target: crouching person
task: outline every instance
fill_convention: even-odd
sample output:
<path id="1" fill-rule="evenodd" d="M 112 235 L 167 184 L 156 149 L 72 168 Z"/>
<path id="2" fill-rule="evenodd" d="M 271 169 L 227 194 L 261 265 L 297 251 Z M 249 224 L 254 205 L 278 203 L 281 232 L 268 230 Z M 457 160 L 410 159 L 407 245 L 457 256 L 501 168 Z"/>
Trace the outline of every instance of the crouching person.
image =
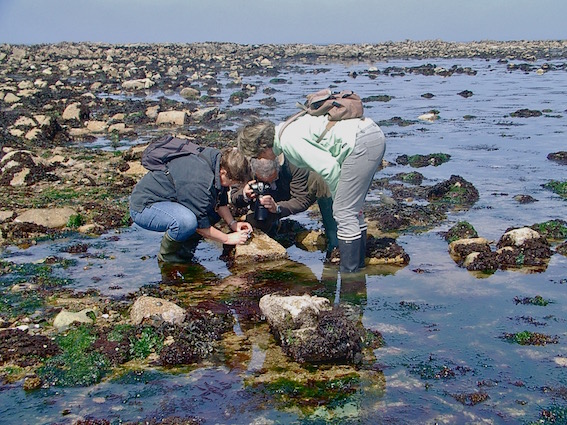
<path id="1" fill-rule="evenodd" d="M 141 227 L 151 231 L 164 232 L 157 259 L 163 262 L 178 263 L 190 260 L 197 244 L 201 237 L 207 238 L 229 245 L 244 244 L 253 228 L 249 223 L 235 221 L 228 206 L 228 191 L 231 186 L 241 184 L 249 179 L 249 168 L 247 159 L 236 149 L 228 148 L 221 150 L 210 148 L 202 148 L 198 154 L 191 154 L 176 158 L 168 162 L 166 171 L 149 171 L 135 186 L 130 199 L 130 214 L 134 222 Z M 232 232 L 227 234 L 213 226 L 222 218 Z"/>
<path id="2" fill-rule="evenodd" d="M 328 254 L 337 246 L 337 227 L 332 214 L 332 199 L 328 187 L 319 175 L 303 168 L 299 168 L 292 164 L 282 154 L 273 160 L 252 158 L 250 162 L 251 169 L 254 179 L 250 181 L 242 188 L 231 191 L 231 202 L 238 208 L 248 206 L 250 210 L 245 220 L 272 237 L 276 237 L 280 226 L 280 219 L 305 211 L 317 201 L 319 205 L 328 242 Z"/>

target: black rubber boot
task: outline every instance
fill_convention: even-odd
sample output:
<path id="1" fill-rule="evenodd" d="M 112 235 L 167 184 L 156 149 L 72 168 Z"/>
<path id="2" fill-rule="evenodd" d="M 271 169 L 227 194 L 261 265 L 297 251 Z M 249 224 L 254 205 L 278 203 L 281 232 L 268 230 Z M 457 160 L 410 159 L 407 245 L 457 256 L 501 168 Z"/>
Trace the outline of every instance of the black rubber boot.
<path id="1" fill-rule="evenodd" d="M 361 247 L 361 238 L 353 240 L 344 240 L 338 239 L 338 242 L 340 254 L 340 271 L 347 273 L 353 273 L 358 271 L 360 267 L 360 261 L 361 255 L 360 251 Z"/>
<path id="2" fill-rule="evenodd" d="M 361 232 L 360 254 L 360 259 L 359 268 L 363 269 L 366 265 L 366 256 L 367 236 L 367 231 L 366 229 Z"/>

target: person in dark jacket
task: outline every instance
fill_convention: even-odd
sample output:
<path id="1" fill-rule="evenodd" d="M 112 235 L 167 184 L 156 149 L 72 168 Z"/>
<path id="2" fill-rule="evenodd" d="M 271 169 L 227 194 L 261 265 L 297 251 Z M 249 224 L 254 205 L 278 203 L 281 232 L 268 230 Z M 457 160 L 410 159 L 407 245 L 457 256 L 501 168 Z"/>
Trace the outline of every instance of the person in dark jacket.
<path id="1" fill-rule="evenodd" d="M 252 158 L 250 162 L 252 174 L 255 178 L 241 188 L 231 192 L 231 203 L 240 208 L 248 206 L 251 210 L 246 216 L 246 221 L 273 237 L 277 234 L 281 219 L 304 211 L 317 201 L 319 206 L 328 243 L 327 254 L 329 258 L 333 250 L 338 244 L 336 233 L 337 229 L 336 223 L 332 215 L 332 200 L 328 187 L 319 175 L 308 170 L 297 167 L 285 159 L 283 154 L 274 160 Z M 264 219 L 258 220 L 257 208 L 258 203 L 265 209 L 266 215 Z M 263 185 L 267 189 L 260 191 L 257 184 Z"/>
<path id="2" fill-rule="evenodd" d="M 200 237 L 208 238 L 229 245 L 242 244 L 246 242 L 252 229 L 249 223 L 235 221 L 228 206 L 228 189 L 232 186 L 248 181 L 250 175 L 248 161 L 240 152 L 233 148 L 227 148 L 221 151 L 213 148 L 203 148 L 199 154 L 191 154 L 171 160 L 168 164 L 168 174 L 162 171 L 149 171 L 135 186 L 130 199 L 130 214 L 134 222 L 142 228 L 153 231 L 164 232 L 157 260 L 168 262 L 183 262 L 190 258 Z M 232 232 L 227 234 L 213 226 L 222 218 L 227 223 Z"/>

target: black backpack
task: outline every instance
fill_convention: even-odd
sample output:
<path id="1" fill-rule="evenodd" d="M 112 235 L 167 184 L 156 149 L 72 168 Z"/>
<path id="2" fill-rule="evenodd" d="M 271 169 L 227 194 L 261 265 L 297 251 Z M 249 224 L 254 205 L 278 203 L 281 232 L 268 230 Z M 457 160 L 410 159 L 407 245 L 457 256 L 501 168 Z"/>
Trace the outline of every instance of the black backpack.
<path id="1" fill-rule="evenodd" d="M 167 163 L 176 158 L 192 154 L 199 154 L 203 149 L 203 148 L 187 139 L 178 138 L 168 135 L 151 142 L 142 154 L 141 162 L 144 167 L 151 171 L 163 171 L 167 173 Z"/>
<path id="2" fill-rule="evenodd" d="M 142 154 L 141 163 L 145 168 L 151 171 L 163 171 L 168 177 L 172 184 L 175 184 L 169 173 L 167 163 L 176 158 L 193 154 L 199 154 L 204 148 L 187 139 L 178 138 L 168 135 L 151 142 Z"/>

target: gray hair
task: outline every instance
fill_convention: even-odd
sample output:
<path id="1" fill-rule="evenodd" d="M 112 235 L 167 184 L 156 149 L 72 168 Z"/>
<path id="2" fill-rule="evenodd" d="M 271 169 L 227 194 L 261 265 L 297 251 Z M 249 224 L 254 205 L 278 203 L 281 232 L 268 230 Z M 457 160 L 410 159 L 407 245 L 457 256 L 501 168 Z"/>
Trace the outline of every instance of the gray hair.
<path id="1" fill-rule="evenodd" d="M 279 175 L 280 166 L 281 168 L 279 161 L 277 160 L 251 158 L 250 162 L 252 173 L 257 178 L 260 180 L 266 179 L 270 176 L 277 172 Z"/>

